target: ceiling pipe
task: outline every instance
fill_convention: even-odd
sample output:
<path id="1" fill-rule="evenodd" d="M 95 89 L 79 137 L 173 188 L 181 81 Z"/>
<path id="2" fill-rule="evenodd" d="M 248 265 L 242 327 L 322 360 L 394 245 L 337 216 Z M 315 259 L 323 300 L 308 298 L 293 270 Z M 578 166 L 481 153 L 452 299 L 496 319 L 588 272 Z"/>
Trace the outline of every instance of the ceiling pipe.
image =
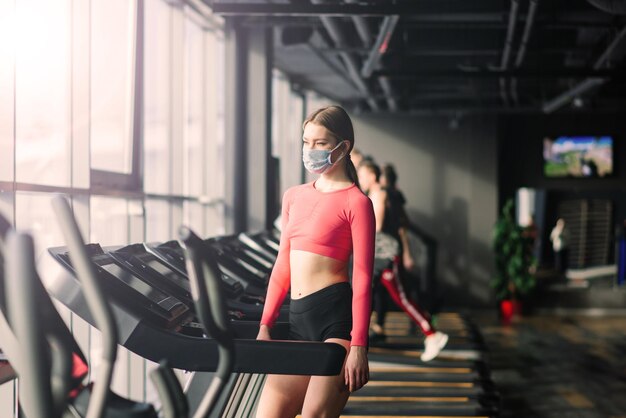
<path id="1" fill-rule="evenodd" d="M 379 111 L 380 108 L 376 100 L 372 97 L 369 89 L 359 72 L 357 60 L 351 53 L 343 52 L 338 55 L 343 62 L 350 77 L 354 82 L 358 89 L 366 98 L 367 103 L 373 111 Z M 347 44 L 339 23 L 336 19 L 328 16 L 320 16 L 320 19 L 323 25 L 336 47 L 344 48 Z M 312 0 L 312 3 L 317 4 L 321 3 L 322 0 Z"/>
<path id="2" fill-rule="evenodd" d="M 393 112 L 398 112 L 398 105 L 394 97 L 393 89 L 389 80 L 387 77 L 379 77 L 379 83 L 385 95 L 385 99 L 387 103 L 389 110 Z"/>
<path id="3" fill-rule="evenodd" d="M 519 0 L 511 0 L 511 7 L 510 9 L 506 37 L 500 65 L 500 70 L 507 70 L 512 46 L 519 7 Z M 506 79 L 502 76 L 499 81 L 501 97 L 505 106 L 508 105 L 508 97 L 506 93 Z"/>
<path id="4" fill-rule="evenodd" d="M 372 35 L 369 27 L 366 20 L 360 16 L 352 16 L 351 18 L 356 28 L 358 34 L 365 48 L 369 48 L 371 43 Z M 345 3 L 352 4 L 358 3 L 359 0 L 345 0 Z"/>
<path id="5" fill-rule="evenodd" d="M 626 15 L 626 0 L 587 0 L 590 4 L 599 9 L 605 12 L 616 15 Z"/>
<path id="6" fill-rule="evenodd" d="M 383 55 L 387 50 L 389 42 L 392 36 L 400 16 L 392 16 L 390 17 L 386 17 L 383 21 L 378 35 L 376 41 L 370 51 L 369 55 L 362 68 L 361 73 L 364 78 L 369 78 Z"/>
<path id="7" fill-rule="evenodd" d="M 514 66 L 516 69 L 522 66 L 525 56 L 528 42 L 531 35 L 539 0 L 530 0 L 529 10 L 528 11 L 523 33 L 522 38 L 515 61 Z M 519 102 L 517 85 L 517 78 L 513 78 L 511 81 L 511 95 L 516 105 Z"/>
<path id="8" fill-rule="evenodd" d="M 543 112 L 547 114 L 556 111 L 578 96 L 582 95 L 590 90 L 603 84 L 609 79 L 605 78 L 591 77 L 586 79 L 570 89 L 562 93 L 558 96 L 545 103 L 542 107 Z M 618 34 L 604 52 L 600 56 L 593 67 L 594 70 L 598 70 L 608 64 L 612 54 L 614 51 L 626 37 L 626 27 L 624 27 Z"/>
<path id="9" fill-rule="evenodd" d="M 367 22 L 363 16 L 352 16 L 351 18 L 354 25 L 364 47 L 369 49 L 371 45 L 372 35 Z M 393 90 L 389 81 L 390 80 L 384 80 L 379 79 L 379 83 L 386 97 L 385 99 L 390 110 L 395 111 L 398 109 L 397 103 L 393 96 Z M 346 3 L 351 4 L 358 3 L 359 0 L 345 0 Z M 381 26 L 381 33 L 385 25 L 389 18 L 387 16 L 383 22 L 383 26 Z M 363 68 L 361 71 L 363 77 L 368 78 L 372 74 L 368 75 L 363 74 Z M 391 38 L 391 33 L 388 37 Z"/>
<path id="10" fill-rule="evenodd" d="M 367 59 L 361 70 L 361 75 L 365 78 L 371 77 L 372 72 L 379 62 L 381 57 L 385 53 L 400 16 L 392 16 L 390 17 L 385 17 L 381 25 L 379 33 Z M 381 88 L 385 94 L 387 103 L 390 110 L 397 110 L 398 106 L 394 96 L 393 89 L 390 82 L 387 78 L 380 78 L 379 81 Z M 354 19 L 363 20 L 363 18 L 358 17 L 354 17 Z M 367 40 L 362 39 L 363 43 Z"/>

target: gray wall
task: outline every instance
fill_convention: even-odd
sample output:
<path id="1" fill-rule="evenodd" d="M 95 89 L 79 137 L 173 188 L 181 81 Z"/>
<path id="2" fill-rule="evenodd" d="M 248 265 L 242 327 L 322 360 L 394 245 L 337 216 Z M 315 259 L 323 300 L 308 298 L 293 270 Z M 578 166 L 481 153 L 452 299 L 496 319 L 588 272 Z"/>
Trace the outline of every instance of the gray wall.
<path id="1" fill-rule="evenodd" d="M 490 306 L 494 303 L 493 293 L 489 285 L 493 261 L 490 249 L 491 230 L 497 215 L 497 122 L 495 117 L 465 117 L 456 129 L 450 129 L 450 118 L 382 115 L 353 116 L 357 147 L 367 154 L 371 154 L 379 164 L 390 162 L 395 165 L 399 177 L 398 186 L 406 195 L 408 212 L 412 222 L 438 240 L 439 248 L 437 272 L 439 279 L 438 286 L 443 295 L 445 308 L 469 306 L 475 307 Z"/>

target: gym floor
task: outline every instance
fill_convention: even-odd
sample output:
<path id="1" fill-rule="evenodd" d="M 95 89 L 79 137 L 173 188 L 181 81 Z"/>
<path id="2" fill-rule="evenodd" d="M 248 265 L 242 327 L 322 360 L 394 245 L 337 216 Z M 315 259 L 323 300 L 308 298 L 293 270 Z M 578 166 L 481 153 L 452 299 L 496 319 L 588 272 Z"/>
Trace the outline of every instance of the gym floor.
<path id="1" fill-rule="evenodd" d="M 519 417 L 550 418 L 626 418 L 626 336 L 626 316 L 612 316 L 604 317 L 537 315 L 519 318 L 511 326 L 501 326 L 494 313 L 484 314 L 471 313 L 472 320 L 479 326 L 489 352 L 489 363 L 492 369 L 492 377 L 502 397 L 501 418 Z"/>

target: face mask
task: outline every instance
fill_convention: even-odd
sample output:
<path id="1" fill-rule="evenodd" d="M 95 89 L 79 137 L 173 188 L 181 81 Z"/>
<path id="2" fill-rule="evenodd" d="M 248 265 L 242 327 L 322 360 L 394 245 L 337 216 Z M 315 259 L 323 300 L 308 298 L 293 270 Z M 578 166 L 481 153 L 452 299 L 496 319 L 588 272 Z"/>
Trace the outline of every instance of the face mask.
<path id="1" fill-rule="evenodd" d="M 305 167 L 310 173 L 317 174 L 321 174 L 325 172 L 345 156 L 343 154 L 334 162 L 331 161 L 331 154 L 343 144 L 343 141 L 331 150 L 303 150 L 303 162 Z"/>

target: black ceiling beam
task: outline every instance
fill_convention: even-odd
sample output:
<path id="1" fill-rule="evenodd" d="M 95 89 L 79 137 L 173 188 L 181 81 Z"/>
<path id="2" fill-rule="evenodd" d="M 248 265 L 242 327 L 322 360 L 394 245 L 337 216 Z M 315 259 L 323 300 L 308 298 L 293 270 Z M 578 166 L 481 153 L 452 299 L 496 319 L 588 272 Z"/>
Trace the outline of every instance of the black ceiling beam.
<path id="1" fill-rule="evenodd" d="M 505 77 L 549 79 L 560 78 L 585 78 L 589 77 L 611 79 L 622 79 L 626 78 L 626 71 L 623 69 L 575 69 L 561 68 L 559 69 L 513 69 L 504 71 L 482 70 L 470 71 L 448 70 L 423 70 L 415 71 L 405 70 L 401 71 L 387 70 L 380 70 L 373 72 L 372 77 L 389 77 L 393 79 L 445 78 L 474 78 Z"/>
<path id="2" fill-rule="evenodd" d="M 237 3 L 213 1 L 209 1 L 205 0 L 215 14 L 226 16 L 331 16 L 339 17 L 344 16 L 382 16 L 416 14 L 421 10 L 418 4 L 410 3 L 404 3 L 392 5 L 376 3 L 368 4 L 357 3 L 355 4 L 322 4 L 300 3 L 295 4 L 273 3 Z"/>

